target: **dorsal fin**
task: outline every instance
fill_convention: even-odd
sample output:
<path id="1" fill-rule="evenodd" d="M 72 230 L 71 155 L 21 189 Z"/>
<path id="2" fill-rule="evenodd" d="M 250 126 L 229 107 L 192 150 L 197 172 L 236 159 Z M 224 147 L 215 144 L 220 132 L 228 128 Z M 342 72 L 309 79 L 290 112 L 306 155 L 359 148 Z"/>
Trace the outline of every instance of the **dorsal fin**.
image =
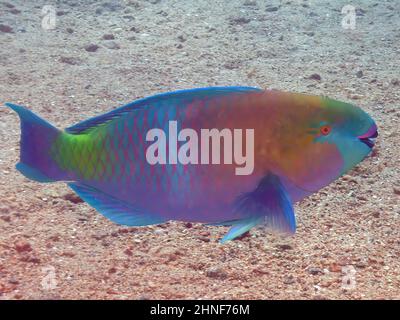
<path id="1" fill-rule="evenodd" d="M 253 87 L 240 87 L 209 87 L 175 91 L 155 95 L 134 101 L 102 115 L 85 120 L 65 129 L 66 132 L 74 134 L 86 133 L 99 125 L 104 124 L 117 118 L 127 113 L 144 108 L 150 105 L 156 105 L 168 102 L 168 104 L 187 103 L 196 98 L 208 98 L 227 95 L 233 93 L 244 93 L 257 91 L 261 91 L 261 89 Z"/>

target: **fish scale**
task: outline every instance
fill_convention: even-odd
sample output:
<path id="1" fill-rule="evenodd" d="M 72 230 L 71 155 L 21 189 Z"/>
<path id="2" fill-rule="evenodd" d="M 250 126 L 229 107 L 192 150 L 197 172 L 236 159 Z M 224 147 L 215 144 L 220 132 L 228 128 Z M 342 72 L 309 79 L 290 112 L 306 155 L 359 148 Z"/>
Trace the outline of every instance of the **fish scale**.
<path id="1" fill-rule="evenodd" d="M 28 178 L 41 182 L 64 181 L 85 201 L 113 222 L 124 225 L 137 226 L 161 223 L 169 220 L 188 221 L 228 225 L 232 227 L 220 242 L 234 239 L 258 224 L 263 223 L 269 227 L 290 234 L 294 233 L 296 226 L 293 204 L 324 187 L 352 168 L 371 152 L 377 133 L 377 127 L 372 118 L 357 106 L 324 97 L 247 87 L 214 87 L 171 92 L 140 99 L 102 115 L 81 122 L 62 131 L 55 128 L 25 108 L 11 104 L 5 104 L 19 114 L 21 121 L 21 154 L 17 169 Z M 201 163 L 201 131 L 212 129 L 220 133 L 225 130 L 236 140 L 235 130 L 243 135 L 231 145 L 234 152 L 237 146 L 246 147 L 241 151 L 246 163 L 239 163 L 235 151 L 232 155 L 233 163 Z M 198 137 L 198 164 L 182 164 L 179 157 L 176 164 L 169 163 L 169 152 L 175 152 L 188 141 L 176 143 L 178 149 L 169 144 L 171 120 L 177 123 L 178 130 L 191 129 Z M 150 164 L 146 158 L 146 149 L 158 142 L 158 155 L 165 154 L 168 164 Z M 166 140 L 165 146 L 159 141 L 146 141 L 147 132 L 157 128 L 164 132 Z M 254 135 L 254 141 L 247 141 L 247 134 L 250 130 Z M 237 169 L 251 168 L 244 174 L 237 174 Z M 225 155 L 220 154 L 220 159 L 225 160 Z"/>

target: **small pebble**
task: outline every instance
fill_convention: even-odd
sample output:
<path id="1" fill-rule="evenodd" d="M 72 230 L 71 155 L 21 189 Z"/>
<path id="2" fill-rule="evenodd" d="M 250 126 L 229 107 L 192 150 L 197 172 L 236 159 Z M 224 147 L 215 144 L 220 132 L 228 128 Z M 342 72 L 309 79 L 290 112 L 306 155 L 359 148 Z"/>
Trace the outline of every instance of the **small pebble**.
<path id="1" fill-rule="evenodd" d="M 72 65 L 79 65 L 83 62 L 78 58 L 70 57 L 60 57 L 59 61 L 63 63 L 64 63 Z"/>
<path id="2" fill-rule="evenodd" d="M 372 213 L 372 216 L 375 218 L 379 218 L 380 216 L 380 212 L 378 211 L 376 211 Z"/>
<path id="3" fill-rule="evenodd" d="M 109 274 L 113 274 L 117 272 L 117 269 L 114 267 L 113 267 L 109 269 L 108 272 Z"/>
<path id="4" fill-rule="evenodd" d="M 97 240 L 101 240 L 107 237 L 109 235 L 105 233 L 98 233 L 100 232 L 97 233 L 92 235 L 93 238 Z"/>
<path id="5" fill-rule="evenodd" d="M 10 212 L 10 211 L 9 207 L 5 206 L 0 206 L 0 213 L 6 214 Z"/>
<path id="6" fill-rule="evenodd" d="M 258 3 L 254 0 L 247 0 L 242 4 L 245 6 L 256 6 L 257 4 Z"/>
<path id="7" fill-rule="evenodd" d="M 71 202 L 75 204 L 82 203 L 84 202 L 80 197 L 73 193 L 69 193 L 65 194 L 62 198 L 67 201 Z"/>
<path id="8" fill-rule="evenodd" d="M 361 8 L 356 8 L 356 16 L 364 16 L 366 12 L 367 11 Z"/>
<path id="9" fill-rule="evenodd" d="M 20 259 L 21 261 L 31 263 L 38 264 L 40 263 L 40 259 L 33 255 L 25 254 L 26 255 L 22 255 L 22 257 Z"/>
<path id="10" fill-rule="evenodd" d="M 11 220 L 10 216 L 5 215 L 1 215 L 3 216 L 0 216 L 0 220 L 1 219 L 6 222 L 10 222 Z"/>
<path id="11" fill-rule="evenodd" d="M 71 258 L 75 256 L 75 253 L 69 251 L 65 251 L 61 253 L 61 256 L 65 257 L 69 257 Z"/>
<path id="12" fill-rule="evenodd" d="M 400 85 L 400 80 L 395 78 L 396 79 L 392 79 L 391 82 L 392 85 L 396 86 Z"/>
<path id="13" fill-rule="evenodd" d="M 286 276 L 283 281 L 283 283 L 287 285 L 292 284 L 296 282 L 296 279 L 291 275 L 287 276 Z"/>
<path id="14" fill-rule="evenodd" d="M 312 299 L 315 300 L 328 300 L 328 298 L 324 296 L 317 294 L 319 295 L 314 295 Z"/>
<path id="15" fill-rule="evenodd" d="M 114 41 L 110 41 L 105 43 L 104 42 L 104 46 L 109 49 L 120 49 L 120 45 Z"/>
<path id="16" fill-rule="evenodd" d="M 223 280 L 227 278 L 228 276 L 228 275 L 222 268 L 218 267 L 211 267 L 213 268 L 209 268 L 206 272 L 206 276 L 210 278 Z"/>
<path id="17" fill-rule="evenodd" d="M 21 11 L 15 8 L 13 10 L 12 8 L 9 12 L 13 14 L 20 14 L 21 12 Z"/>
<path id="18" fill-rule="evenodd" d="M 308 267 L 308 272 L 313 275 L 323 274 L 323 272 L 324 274 L 323 269 L 316 267 L 310 267 L 309 269 Z"/>
<path id="19" fill-rule="evenodd" d="M 0 32 L 7 33 L 12 33 L 14 32 L 12 28 L 9 26 L 2 24 L 0 24 Z"/>
<path id="20" fill-rule="evenodd" d="M 180 35 L 179 37 L 178 35 L 178 40 L 182 42 L 185 42 L 186 41 L 186 37 L 184 35 Z"/>
<path id="21" fill-rule="evenodd" d="M 10 9 L 14 8 L 16 7 L 12 4 L 7 2 L 3 2 L 3 5 Z"/>
<path id="22" fill-rule="evenodd" d="M 114 40 L 115 38 L 113 34 L 104 34 L 102 38 L 102 39 L 107 40 Z"/>
<path id="23" fill-rule="evenodd" d="M 124 250 L 124 254 L 128 256 L 133 256 L 133 251 L 131 249 L 127 248 L 128 249 Z"/>
<path id="24" fill-rule="evenodd" d="M 202 236 L 197 237 L 198 240 L 205 242 L 210 242 L 210 238 Z"/>
<path id="25" fill-rule="evenodd" d="M 281 250 L 290 250 L 294 248 L 289 244 L 286 244 L 282 243 L 284 244 L 277 244 L 276 247 Z"/>
<path id="26" fill-rule="evenodd" d="M 309 79 L 320 81 L 321 80 L 321 76 L 319 74 L 315 73 L 311 75 L 310 74 Z"/>
<path id="27" fill-rule="evenodd" d="M 342 271 L 342 267 L 339 264 L 335 263 L 331 263 L 329 266 L 328 270 L 331 272 L 340 272 Z"/>
<path id="28" fill-rule="evenodd" d="M 130 15 L 124 15 L 123 18 L 129 21 L 131 21 L 135 20 L 134 16 Z"/>
<path id="29" fill-rule="evenodd" d="M 32 251 L 32 247 L 31 246 L 28 242 L 24 241 L 19 241 L 15 244 L 15 248 L 18 253 L 27 252 Z"/>
<path id="30" fill-rule="evenodd" d="M 367 262 L 363 261 L 360 261 L 356 263 L 355 266 L 359 268 L 366 268 L 368 266 Z"/>
<path id="31" fill-rule="evenodd" d="M 99 48 L 99 46 L 95 44 L 90 44 L 86 46 L 85 45 L 85 50 L 88 52 L 96 52 Z"/>
<path id="32" fill-rule="evenodd" d="M 349 97 L 350 98 L 354 100 L 359 100 L 363 98 L 364 96 L 365 95 L 357 94 L 353 94 L 349 95 Z"/>
<path id="33" fill-rule="evenodd" d="M 252 20 L 249 18 L 243 17 L 239 17 L 237 18 L 232 18 L 230 22 L 231 25 L 243 25 L 248 23 Z"/>
<path id="34" fill-rule="evenodd" d="M 275 6 L 271 6 L 273 7 L 267 7 L 266 10 L 268 12 L 274 12 L 278 11 L 279 8 Z"/>
<path id="35" fill-rule="evenodd" d="M 192 228 L 193 226 L 194 225 L 190 222 L 186 222 L 185 224 L 184 222 L 184 226 L 187 228 Z"/>
<path id="36" fill-rule="evenodd" d="M 123 8 L 119 2 L 117 1 L 111 1 L 109 2 L 104 2 L 102 5 L 103 8 L 111 12 L 116 12 L 114 11 L 121 10 Z"/>

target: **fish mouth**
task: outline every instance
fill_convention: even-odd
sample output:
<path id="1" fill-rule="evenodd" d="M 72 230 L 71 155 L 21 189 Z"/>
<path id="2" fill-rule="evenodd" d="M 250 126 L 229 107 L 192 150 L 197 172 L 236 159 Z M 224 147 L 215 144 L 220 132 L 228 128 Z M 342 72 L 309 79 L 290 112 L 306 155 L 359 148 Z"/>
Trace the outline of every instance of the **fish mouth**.
<path id="1" fill-rule="evenodd" d="M 358 139 L 365 144 L 370 148 L 371 148 L 374 146 L 376 137 L 378 136 L 377 126 L 374 124 L 366 133 L 360 136 L 358 136 Z"/>

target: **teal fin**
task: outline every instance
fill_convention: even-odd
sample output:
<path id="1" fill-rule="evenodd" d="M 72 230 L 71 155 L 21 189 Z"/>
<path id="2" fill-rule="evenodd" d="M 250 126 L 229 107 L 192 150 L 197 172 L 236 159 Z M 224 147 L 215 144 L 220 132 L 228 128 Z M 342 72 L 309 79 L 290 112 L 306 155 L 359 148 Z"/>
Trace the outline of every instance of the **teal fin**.
<path id="1" fill-rule="evenodd" d="M 222 224 L 228 222 L 233 222 L 233 226 L 225 237 L 220 241 L 223 242 L 234 239 L 258 224 L 263 223 L 268 227 L 287 234 L 293 234 L 296 229 L 296 223 L 294 211 L 290 198 L 278 176 L 269 173 L 261 180 L 255 190 L 240 197 L 235 204 L 235 212 L 241 215 L 249 217 L 242 220 L 238 220 L 238 222 L 230 221 L 221 222 Z"/>
<path id="2" fill-rule="evenodd" d="M 240 236 L 248 231 L 255 226 L 263 221 L 263 217 L 252 217 L 250 218 L 241 220 L 237 220 L 237 221 L 231 228 L 228 232 L 220 241 L 221 243 L 225 243 L 227 241 L 232 240 Z"/>
<path id="3" fill-rule="evenodd" d="M 261 89 L 252 87 L 212 87 L 183 90 L 159 94 L 134 101 L 102 115 L 85 120 L 68 128 L 64 129 L 67 133 L 76 134 L 87 132 L 99 125 L 104 124 L 117 118 L 127 113 L 151 106 L 161 106 L 164 104 L 173 105 L 171 104 L 180 105 L 187 104 L 193 101 L 194 99 L 209 98 L 227 95 L 234 93 L 244 93 L 262 91 Z"/>
<path id="4" fill-rule="evenodd" d="M 52 179 L 47 176 L 37 169 L 34 168 L 24 163 L 20 162 L 16 165 L 16 169 L 18 170 L 27 178 L 35 181 L 44 183 L 49 182 L 53 182 L 56 181 Z"/>
<path id="5" fill-rule="evenodd" d="M 162 223 L 166 221 L 164 218 L 142 211 L 128 203 L 124 202 L 92 187 L 87 185 L 76 183 L 68 183 L 69 187 L 78 194 L 79 198 L 80 197 L 104 216 L 115 223 L 128 226 L 143 226 Z"/>

